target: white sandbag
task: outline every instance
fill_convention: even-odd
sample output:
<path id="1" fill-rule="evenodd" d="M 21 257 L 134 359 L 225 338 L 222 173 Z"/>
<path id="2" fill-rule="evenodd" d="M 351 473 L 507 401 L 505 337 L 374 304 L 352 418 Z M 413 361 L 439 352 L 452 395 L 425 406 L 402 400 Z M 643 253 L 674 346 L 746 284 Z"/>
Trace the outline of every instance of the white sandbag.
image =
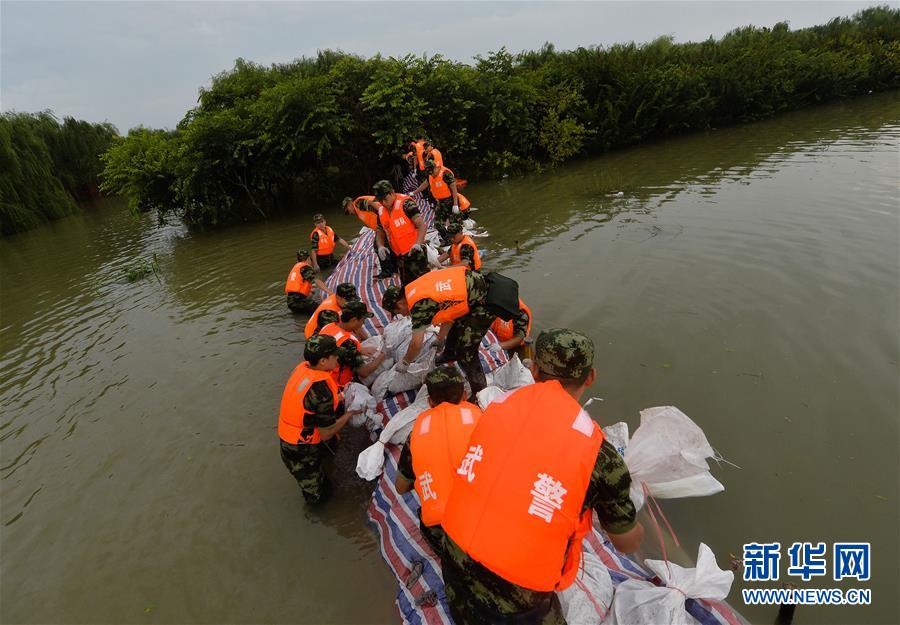
<path id="1" fill-rule="evenodd" d="M 608 621 L 609 625 L 649 625 L 661 623 L 677 625 L 692 625 L 698 622 L 685 609 L 685 598 L 721 601 L 728 595 L 734 578 L 734 572 L 719 569 L 713 553 L 706 544 L 700 543 L 696 568 L 684 568 L 672 563 L 659 560 L 646 560 L 645 565 L 662 580 L 664 586 L 657 586 L 646 580 L 629 579 L 618 585 L 616 589 Z"/>
<path id="2" fill-rule="evenodd" d="M 433 245 L 429 244 L 425 246 L 428 263 L 431 267 L 436 268 L 440 268 L 441 264 L 439 260 L 439 250 Z"/>
<path id="3" fill-rule="evenodd" d="M 373 355 L 383 350 L 384 346 L 384 337 L 381 335 L 374 335 L 361 342 L 361 348 L 366 351 L 372 350 Z"/>
<path id="4" fill-rule="evenodd" d="M 476 394 L 477 400 L 479 405 L 482 410 L 486 409 L 488 405 L 498 399 L 506 396 L 508 392 L 494 385 L 487 386 Z"/>
<path id="5" fill-rule="evenodd" d="M 368 480 L 375 479 L 383 470 L 385 450 L 385 444 L 403 444 L 409 435 L 418 415 L 429 407 L 427 390 L 423 387 L 419 391 L 413 403 L 393 416 L 387 423 L 375 443 L 359 454 L 356 471 L 361 478 Z"/>
<path id="6" fill-rule="evenodd" d="M 371 386 L 371 394 L 377 401 L 381 401 L 385 396 L 390 394 L 388 388 L 396 373 L 393 365 L 391 368 L 379 374 Z"/>
<path id="7" fill-rule="evenodd" d="M 629 431 L 627 423 L 623 422 L 620 422 L 607 426 L 601 428 L 604 434 L 604 438 L 614 446 L 620 455 L 624 457 L 629 440 Z"/>
<path id="8" fill-rule="evenodd" d="M 656 498 L 675 498 L 697 496 L 707 496 L 724 490 L 724 486 L 711 476 L 706 458 L 715 457 L 715 452 L 708 442 L 701 428 L 677 408 L 669 406 L 651 408 L 641 411 L 641 422 L 625 449 L 624 458 L 632 477 L 631 498 L 639 509 L 643 503 L 643 484 Z"/>
<path id="9" fill-rule="evenodd" d="M 368 388 L 359 383 L 351 382 L 344 388 L 344 398 L 345 410 L 349 412 L 354 411 L 359 411 L 359 413 L 352 416 L 349 421 L 350 426 L 362 426 L 366 421 L 368 417 L 374 410 L 377 404 L 376 400 L 371 395 Z"/>
<path id="10" fill-rule="evenodd" d="M 604 622 L 609 612 L 615 590 L 608 569 L 597 556 L 585 550 L 582 554 L 582 565 L 574 583 L 564 590 L 557 592 L 566 623 L 570 625 L 599 625 Z"/>
<path id="11" fill-rule="evenodd" d="M 407 316 L 395 316 L 391 322 L 384 328 L 383 336 L 384 340 L 384 348 L 389 356 L 393 355 L 399 345 L 407 338 L 411 335 L 411 318 Z"/>
<path id="12" fill-rule="evenodd" d="M 504 390 L 510 390 L 534 383 L 534 379 L 530 370 L 523 365 L 518 355 L 514 355 L 509 361 L 489 374 L 486 375 L 487 383 L 498 387 Z"/>
<path id="13" fill-rule="evenodd" d="M 434 340 L 427 340 L 415 361 L 408 365 L 406 372 L 396 372 L 395 366 L 395 376 L 389 381 L 388 390 L 394 394 L 420 387 L 424 383 L 425 377 L 429 371 L 433 368 L 436 355 L 436 349 L 433 344 Z"/>
<path id="14" fill-rule="evenodd" d="M 363 384 L 369 387 L 373 386 L 375 382 L 382 373 L 391 369 L 395 363 L 394 358 L 386 357 L 370 375 L 359 379 Z"/>
<path id="15" fill-rule="evenodd" d="M 470 218 L 466 218 L 462 223 L 464 230 L 470 231 L 474 230 L 474 229 L 476 225 L 474 220 Z"/>

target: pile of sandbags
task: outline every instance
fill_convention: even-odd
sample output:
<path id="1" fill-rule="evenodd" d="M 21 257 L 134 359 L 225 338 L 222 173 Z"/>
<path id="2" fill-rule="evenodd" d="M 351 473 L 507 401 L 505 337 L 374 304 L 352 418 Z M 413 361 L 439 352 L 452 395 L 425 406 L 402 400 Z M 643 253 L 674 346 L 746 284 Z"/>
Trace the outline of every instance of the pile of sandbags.
<path id="1" fill-rule="evenodd" d="M 597 556 L 588 551 L 583 551 L 581 566 L 574 583 L 567 588 L 558 592 L 558 596 L 567 625 L 599 625 L 603 623 L 609 613 L 615 590 L 608 569 Z"/>
<path id="2" fill-rule="evenodd" d="M 510 391 L 519 387 L 534 383 L 534 379 L 530 370 L 523 365 L 518 355 L 514 355 L 508 362 L 490 373 L 486 374 L 487 386 L 477 393 L 478 404 L 483 410 L 492 402 L 504 396 Z"/>
<path id="3" fill-rule="evenodd" d="M 362 341 L 361 345 L 363 352 L 371 352 L 368 354 L 364 354 L 364 361 L 367 363 L 371 362 L 379 353 L 385 350 L 385 344 L 384 337 L 380 335 L 375 335 Z M 370 387 L 372 386 L 380 374 L 392 368 L 394 364 L 394 359 L 387 355 L 381 363 L 371 374 L 360 380 L 365 386 Z"/>

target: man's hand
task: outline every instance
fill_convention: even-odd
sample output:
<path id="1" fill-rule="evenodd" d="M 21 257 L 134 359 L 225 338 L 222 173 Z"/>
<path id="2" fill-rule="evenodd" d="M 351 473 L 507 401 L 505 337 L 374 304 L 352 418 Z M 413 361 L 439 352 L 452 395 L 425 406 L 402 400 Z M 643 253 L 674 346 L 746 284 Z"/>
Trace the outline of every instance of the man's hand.
<path id="1" fill-rule="evenodd" d="M 410 250 L 411 251 L 417 251 L 421 253 L 424 253 L 424 249 L 422 244 L 418 243 L 414 243 L 416 244 L 413 244 Z"/>
<path id="2" fill-rule="evenodd" d="M 455 215 L 460 213 L 460 210 L 458 205 L 453 205 L 452 208 L 452 213 L 455 214 Z"/>
<path id="3" fill-rule="evenodd" d="M 377 253 L 380 260 L 385 261 L 388 255 L 388 251 L 387 248 L 383 246 L 379 246 L 377 249 Z"/>

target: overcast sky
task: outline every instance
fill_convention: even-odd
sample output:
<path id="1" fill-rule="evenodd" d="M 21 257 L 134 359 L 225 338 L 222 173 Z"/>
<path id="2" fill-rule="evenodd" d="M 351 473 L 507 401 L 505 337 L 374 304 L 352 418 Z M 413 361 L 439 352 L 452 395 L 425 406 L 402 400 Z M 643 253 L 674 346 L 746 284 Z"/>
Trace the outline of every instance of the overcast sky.
<path id="1" fill-rule="evenodd" d="M 511 52 L 538 48 L 547 40 L 560 49 L 633 41 L 644 42 L 668 34 L 680 42 L 718 37 L 741 25 L 770 26 L 779 21 L 788 21 L 793 29 L 813 25 L 884 2 L 816 1 L 801 2 L 431 2 L 427 3 L 345 2 L 47 2 L 1 0 L 0 5 L 0 104 L 3 110 L 33 111 L 52 109 L 57 115 L 114 123 L 122 133 L 135 126 L 173 127 L 196 102 L 198 88 L 209 83 L 210 76 L 232 66 L 237 56 L 264 64 L 289 61 L 327 47 L 365 55 L 439 54 L 462 62 L 505 45 Z"/>

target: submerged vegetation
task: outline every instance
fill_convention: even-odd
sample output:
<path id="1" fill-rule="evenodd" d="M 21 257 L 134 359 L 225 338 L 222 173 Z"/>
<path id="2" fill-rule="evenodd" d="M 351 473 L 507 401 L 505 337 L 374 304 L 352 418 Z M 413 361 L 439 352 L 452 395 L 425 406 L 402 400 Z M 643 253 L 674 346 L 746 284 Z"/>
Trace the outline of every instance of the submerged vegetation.
<path id="1" fill-rule="evenodd" d="M 100 156 L 109 148 L 117 134 L 116 128 L 109 124 L 95 124 L 67 117 L 61 122 L 49 112 L 31 114 L 8 112 L 0 116 L 0 231 L 4 235 L 34 227 L 45 221 L 69 215 L 79 210 L 75 200 L 86 200 L 97 196 L 99 192 L 99 177 L 102 167 Z"/>

